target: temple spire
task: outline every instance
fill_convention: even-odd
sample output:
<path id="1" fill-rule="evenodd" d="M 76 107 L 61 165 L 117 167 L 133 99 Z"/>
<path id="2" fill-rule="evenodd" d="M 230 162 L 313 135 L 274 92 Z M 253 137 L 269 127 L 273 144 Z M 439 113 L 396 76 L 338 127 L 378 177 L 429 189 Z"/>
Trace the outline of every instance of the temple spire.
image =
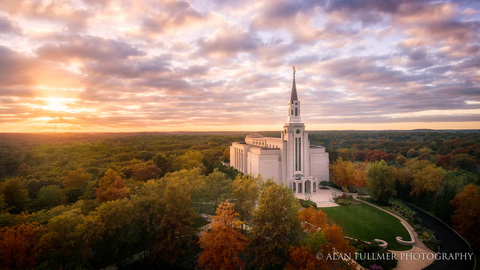
<path id="1" fill-rule="evenodd" d="M 293 82 L 291 96 L 291 101 L 298 101 L 296 86 L 295 79 L 295 74 L 296 70 L 295 69 L 295 65 L 293 68 Z"/>

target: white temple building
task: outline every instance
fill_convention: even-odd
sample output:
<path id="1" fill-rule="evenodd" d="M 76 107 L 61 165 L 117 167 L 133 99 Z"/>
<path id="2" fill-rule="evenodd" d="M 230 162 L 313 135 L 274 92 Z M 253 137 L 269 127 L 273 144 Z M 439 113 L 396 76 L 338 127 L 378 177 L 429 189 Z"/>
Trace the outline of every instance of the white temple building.
<path id="1" fill-rule="evenodd" d="M 298 100 L 295 79 L 295 67 L 293 73 L 293 82 L 288 111 L 288 119 L 281 134 L 281 138 L 265 137 L 257 133 L 247 135 L 244 142 L 234 142 L 230 149 L 230 165 L 245 174 L 249 174 L 254 176 L 261 175 L 264 179 L 273 178 L 277 183 L 286 185 L 293 189 L 294 193 L 298 194 L 303 193 L 317 193 L 319 181 L 329 181 L 329 157 L 324 147 L 318 146 L 311 146 L 305 126 L 301 118 L 300 101 Z"/>

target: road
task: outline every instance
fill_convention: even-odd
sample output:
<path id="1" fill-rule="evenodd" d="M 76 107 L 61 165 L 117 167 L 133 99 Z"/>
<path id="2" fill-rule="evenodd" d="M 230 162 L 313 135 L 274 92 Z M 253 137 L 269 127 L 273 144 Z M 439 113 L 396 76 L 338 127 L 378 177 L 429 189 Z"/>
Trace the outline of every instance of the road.
<path id="1" fill-rule="evenodd" d="M 471 254 L 473 253 L 467 243 L 455 232 L 445 224 L 439 220 L 420 209 L 409 204 L 412 209 L 417 212 L 416 217 L 419 217 L 422 221 L 425 228 L 432 232 L 440 243 L 440 248 L 439 252 L 443 255 L 444 253 L 448 255 L 463 254 Z M 474 269 L 474 259 L 472 255 L 472 260 L 439 260 L 424 269 L 428 270 L 447 269 Z"/>

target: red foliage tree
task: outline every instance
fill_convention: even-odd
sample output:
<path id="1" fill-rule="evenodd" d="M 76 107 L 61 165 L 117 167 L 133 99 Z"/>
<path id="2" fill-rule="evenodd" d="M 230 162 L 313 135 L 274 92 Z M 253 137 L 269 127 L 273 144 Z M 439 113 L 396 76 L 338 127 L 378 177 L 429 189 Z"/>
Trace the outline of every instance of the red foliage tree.
<path id="1" fill-rule="evenodd" d="M 39 255 L 38 252 L 39 240 L 45 229 L 37 223 L 32 223 L 28 224 L 23 224 L 17 225 L 11 228 L 5 227 L 0 229 L 0 265 L 1 269 L 15 269 L 32 268 L 37 264 Z"/>

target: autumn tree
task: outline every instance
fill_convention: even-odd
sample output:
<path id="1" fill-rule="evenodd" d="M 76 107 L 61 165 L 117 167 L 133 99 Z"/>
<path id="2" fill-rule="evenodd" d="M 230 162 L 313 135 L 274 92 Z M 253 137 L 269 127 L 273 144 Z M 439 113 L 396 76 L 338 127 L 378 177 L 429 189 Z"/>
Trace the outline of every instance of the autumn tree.
<path id="1" fill-rule="evenodd" d="M 367 162 L 359 162 L 354 164 L 355 166 L 355 186 L 358 188 L 365 188 L 366 186 L 366 172 L 368 164 Z"/>
<path id="2" fill-rule="evenodd" d="M 254 178 L 250 176 L 244 175 L 237 175 L 237 176 L 232 183 L 232 196 L 235 203 L 234 209 L 238 213 L 241 220 L 247 222 L 251 221 L 252 214 L 256 204 L 259 194 L 260 190 L 260 186 L 261 178 Z"/>
<path id="3" fill-rule="evenodd" d="M 289 249 L 291 245 L 296 245 L 299 241 L 301 233 L 300 224 L 298 217 L 298 212 L 301 207 L 298 201 L 293 194 L 292 190 L 285 186 L 276 184 L 272 181 L 267 181 L 264 186 L 260 195 L 257 208 L 255 210 L 252 222 L 252 227 L 250 231 L 250 241 L 248 247 L 248 253 L 252 267 L 258 269 L 283 269 L 289 257 Z"/>
<path id="4" fill-rule="evenodd" d="M 330 169 L 332 174 L 332 182 L 336 185 L 342 187 L 343 190 L 346 191 L 348 187 L 352 187 L 355 183 L 355 169 L 354 164 L 350 161 L 345 161 L 340 157 L 339 157 L 336 163 L 330 165 Z"/>
<path id="5" fill-rule="evenodd" d="M 65 181 L 63 182 L 63 186 L 67 189 L 76 189 L 85 188 L 86 184 L 92 177 L 92 175 L 87 172 L 82 168 L 78 168 L 77 170 L 71 171 L 67 174 Z"/>
<path id="6" fill-rule="evenodd" d="M 454 228 L 470 243 L 472 247 L 476 252 L 480 252 L 480 239 L 478 236 L 478 230 L 480 227 L 480 199 L 479 188 L 473 184 L 470 184 L 465 186 L 463 190 L 455 196 L 451 203 L 455 208 L 454 213 L 452 216 L 452 223 L 454 224 Z"/>
<path id="7" fill-rule="evenodd" d="M 430 194 L 440 191 L 443 186 L 445 178 L 445 171 L 441 168 L 437 168 L 434 164 L 430 164 L 421 170 L 417 172 L 413 175 L 413 178 L 411 194 L 419 196 L 418 195 L 427 193 Z"/>
<path id="8" fill-rule="evenodd" d="M 37 223 L 30 223 L 28 224 L 22 224 L 16 225 L 10 228 L 4 227 L 0 229 L 0 269 L 20 269 L 33 268 L 38 263 L 39 257 L 39 240 L 45 229 Z"/>
<path id="9" fill-rule="evenodd" d="M 119 176 L 117 172 L 113 171 L 112 169 L 108 169 L 105 173 L 104 177 L 101 178 L 99 182 L 99 187 L 95 189 L 95 191 L 97 198 L 100 202 L 104 202 L 118 199 L 123 197 L 129 193 L 129 188 L 125 184 L 125 179 Z"/>
<path id="10" fill-rule="evenodd" d="M 405 157 L 403 155 L 399 154 L 396 159 L 396 163 L 403 166 L 404 165 L 405 165 L 407 161 Z"/>
<path id="11" fill-rule="evenodd" d="M 288 269 L 341 269 L 348 268 L 346 263 L 342 263 L 341 261 L 329 260 L 320 260 L 316 258 L 316 254 L 321 254 L 325 256 L 338 252 L 352 255 L 355 250 L 348 242 L 345 238 L 343 233 L 339 226 L 335 224 L 332 226 L 329 225 L 326 218 L 326 214 L 320 210 L 316 210 L 311 206 L 308 208 L 303 208 L 299 213 L 299 218 L 302 225 L 302 229 L 306 232 L 307 236 L 302 245 L 290 247 L 290 260 L 287 266 Z"/>
<path id="12" fill-rule="evenodd" d="M 248 240 L 240 231 L 238 220 L 235 218 L 239 215 L 233 210 L 233 205 L 227 201 L 220 204 L 216 211 L 216 215 L 214 216 L 211 224 L 211 228 L 208 232 L 204 232 L 199 241 L 200 246 L 203 250 L 200 255 L 198 264 L 200 268 L 211 269 L 235 269 L 242 268 L 244 264 L 238 257 L 238 254 L 246 247 Z"/>
<path id="13" fill-rule="evenodd" d="M 395 194 L 395 183 L 393 178 L 391 169 L 383 159 L 382 161 L 378 161 L 369 165 L 367 171 L 367 188 L 372 199 L 379 202 L 384 204 L 388 203 L 390 197 Z"/>

